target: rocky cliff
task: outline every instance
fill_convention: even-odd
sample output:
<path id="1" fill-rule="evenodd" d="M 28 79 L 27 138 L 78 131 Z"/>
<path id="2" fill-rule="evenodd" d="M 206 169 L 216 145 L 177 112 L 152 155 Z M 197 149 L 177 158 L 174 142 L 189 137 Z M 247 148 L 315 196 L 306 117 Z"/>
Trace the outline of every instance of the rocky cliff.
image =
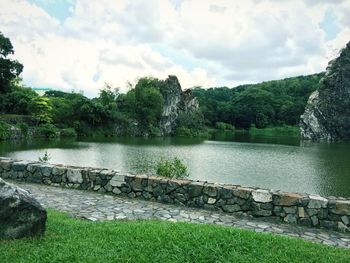
<path id="1" fill-rule="evenodd" d="M 193 113 L 199 110 L 199 105 L 197 99 L 193 97 L 191 90 L 182 91 L 181 86 L 176 76 L 169 76 L 162 84 L 160 90 L 162 94 L 164 99 L 164 103 L 161 116 L 159 127 L 164 135 L 168 135 L 174 133 L 177 126 L 177 121 L 180 114 L 186 113 L 188 114 Z"/>
<path id="2" fill-rule="evenodd" d="M 340 53 L 339 57 L 329 62 L 325 77 L 320 82 L 320 88 L 310 95 L 304 114 L 301 116 L 300 127 L 301 135 L 304 139 L 333 141 L 336 140 L 350 140 L 350 41 Z"/>

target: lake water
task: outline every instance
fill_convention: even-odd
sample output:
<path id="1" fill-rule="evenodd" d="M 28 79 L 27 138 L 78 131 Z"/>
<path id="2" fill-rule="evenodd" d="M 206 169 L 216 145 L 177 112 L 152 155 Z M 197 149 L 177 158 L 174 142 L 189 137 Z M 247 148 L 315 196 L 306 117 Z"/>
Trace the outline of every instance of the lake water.
<path id="1" fill-rule="evenodd" d="M 298 138 L 278 137 L 251 137 L 245 134 L 226 134 L 216 134 L 213 140 L 206 140 L 171 138 L 144 139 L 140 138 L 108 138 L 79 141 L 73 140 L 19 142 L 0 142 L 0 156 L 4 156 L 35 161 L 47 151 L 51 157 L 50 163 L 57 163 L 83 166 L 102 167 L 137 173 L 152 173 L 156 162 L 162 157 L 168 158 L 179 157 L 188 167 L 191 179 L 214 182 L 238 184 L 246 186 L 255 186 L 280 190 L 312 193 L 327 196 L 331 195 L 336 196 L 350 197 L 350 143 L 321 143 L 301 142 Z"/>

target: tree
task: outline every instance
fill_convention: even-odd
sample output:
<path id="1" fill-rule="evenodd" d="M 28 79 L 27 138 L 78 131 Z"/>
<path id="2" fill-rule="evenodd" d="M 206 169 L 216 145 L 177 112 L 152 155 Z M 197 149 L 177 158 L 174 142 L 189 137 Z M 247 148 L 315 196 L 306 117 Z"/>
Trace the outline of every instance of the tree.
<path id="1" fill-rule="evenodd" d="M 50 102 L 48 98 L 42 97 L 36 97 L 32 99 L 32 103 L 30 106 L 30 110 L 35 116 L 38 120 L 39 122 L 45 124 L 52 123 L 53 119 L 52 118 L 52 107 Z"/>
<path id="2" fill-rule="evenodd" d="M 157 126 L 160 119 L 164 100 L 159 90 L 154 84 L 154 79 L 150 78 L 141 78 L 138 82 L 135 87 L 135 96 L 136 112 L 137 118 L 140 123 L 143 127 Z"/>
<path id="3" fill-rule="evenodd" d="M 11 82 L 17 78 L 18 78 L 23 69 L 23 65 L 21 64 L 16 60 L 12 60 L 8 58 L 6 58 L 10 55 L 14 54 L 13 46 L 12 45 L 9 39 L 10 38 L 5 37 L 0 31 L 0 93 L 6 93 L 10 91 L 11 89 Z"/>

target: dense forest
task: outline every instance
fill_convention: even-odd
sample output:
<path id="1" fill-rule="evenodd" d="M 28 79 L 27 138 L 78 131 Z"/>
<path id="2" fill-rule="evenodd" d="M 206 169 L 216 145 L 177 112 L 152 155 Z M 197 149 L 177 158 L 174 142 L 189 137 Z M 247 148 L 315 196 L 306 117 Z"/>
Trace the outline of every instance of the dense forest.
<path id="1" fill-rule="evenodd" d="M 215 126 L 216 123 L 221 122 L 229 123 L 237 128 L 248 128 L 254 125 L 258 128 L 264 128 L 270 126 L 297 125 L 300 119 L 300 115 L 304 112 L 306 103 L 311 93 L 318 88 L 320 79 L 324 76 L 324 72 L 312 75 L 295 77 L 272 81 L 263 82 L 258 84 L 243 85 L 231 89 L 226 87 L 212 88 L 206 90 L 198 87 L 193 89 L 193 94 L 198 98 L 201 110 L 205 117 L 207 126 Z"/>
<path id="2" fill-rule="evenodd" d="M 54 137 L 61 129 L 61 134 L 69 136 L 77 135 L 90 135 L 96 133 L 107 135 L 114 135 L 117 128 L 121 128 L 124 134 L 130 134 L 130 127 L 137 125 L 139 129 L 145 130 L 149 136 L 157 136 L 161 135 L 159 128 L 164 101 L 170 89 L 169 82 L 148 77 L 140 78 L 134 87 L 129 87 L 129 91 L 124 94 L 117 89 L 107 85 L 101 89 L 98 97 L 90 99 L 81 94 L 58 91 L 48 91 L 44 96 L 40 96 L 31 89 L 22 85 L 19 77 L 24 67 L 18 61 L 8 58 L 14 51 L 10 40 L 0 33 L 0 110 L 1 114 L 0 137 L 5 138 L 8 125 L 7 119 L 18 119 L 17 125 L 26 130 L 31 125 L 38 127 L 46 137 Z M 290 78 L 248 85 L 244 85 L 233 88 L 222 87 L 206 89 L 196 87 L 192 89 L 192 93 L 198 100 L 200 108 L 198 112 L 189 114 L 179 114 L 176 125 L 178 131 L 190 135 L 196 134 L 185 130 L 204 130 L 208 127 L 222 128 L 222 125 L 245 129 L 253 127 L 260 128 L 288 125 L 294 126 L 298 124 L 300 116 L 303 112 L 309 95 L 318 88 L 318 84 L 324 73 Z"/>

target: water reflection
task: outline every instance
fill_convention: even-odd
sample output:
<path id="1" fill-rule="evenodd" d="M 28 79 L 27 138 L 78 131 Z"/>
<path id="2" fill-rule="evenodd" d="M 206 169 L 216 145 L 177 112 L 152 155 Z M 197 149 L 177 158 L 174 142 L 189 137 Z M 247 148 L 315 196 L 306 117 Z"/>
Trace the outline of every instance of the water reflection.
<path id="1" fill-rule="evenodd" d="M 350 144 L 344 143 L 335 144 L 300 142 L 294 138 L 274 138 L 234 136 L 228 142 L 222 134 L 212 140 L 197 140 L 177 138 L 158 138 L 154 139 L 132 138 L 103 138 L 85 139 L 81 141 L 68 140 L 46 141 L 37 141 L 10 143 L 0 143 L 0 155 L 36 161 L 47 150 L 51 157 L 51 162 L 83 166 L 104 167 L 138 173 L 145 172 L 152 173 L 156 162 L 162 157 L 170 158 L 179 157 L 187 164 L 192 179 L 205 180 L 214 182 L 229 183 L 270 188 L 291 191 L 305 192 L 325 195 L 350 196 Z"/>

